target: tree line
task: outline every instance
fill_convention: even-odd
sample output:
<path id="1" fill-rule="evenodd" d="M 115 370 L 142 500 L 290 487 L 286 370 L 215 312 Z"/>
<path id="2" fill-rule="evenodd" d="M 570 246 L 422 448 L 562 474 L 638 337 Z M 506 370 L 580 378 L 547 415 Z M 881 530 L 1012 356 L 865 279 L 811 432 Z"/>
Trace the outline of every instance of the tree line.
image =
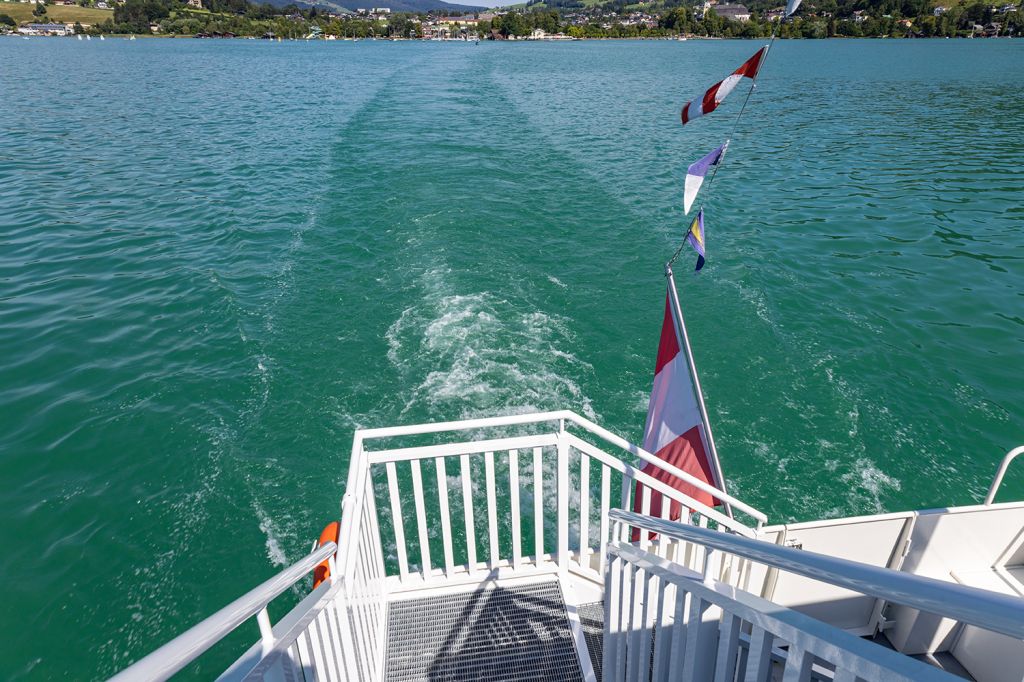
<path id="1" fill-rule="evenodd" d="M 356 16 L 332 17 L 316 7 L 287 6 L 283 8 L 241 0 L 204 0 L 202 11 L 188 6 L 184 0 L 129 0 L 115 7 L 113 18 L 90 29 L 94 33 L 149 33 L 152 25 L 158 26 L 161 33 L 184 35 L 207 34 L 232 34 L 242 36 L 305 37 L 315 26 L 324 33 L 345 37 L 422 37 L 421 22 L 429 20 L 429 15 L 396 13 L 383 22 Z M 1024 29 L 1024 18 L 1020 9 L 1000 14 L 984 0 L 953 6 L 937 17 L 933 12 L 933 0 L 817 0 L 805 3 L 799 14 L 778 28 L 780 38 L 947 36 L 952 37 L 970 35 L 976 23 L 983 26 L 998 20 L 1002 34 L 1020 35 Z M 579 9 L 533 5 L 480 22 L 476 29 L 481 37 L 526 37 L 535 29 L 582 38 L 637 38 L 682 35 L 717 37 L 758 38 L 770 35 L 776 24 L 768 19 L 768 11 L 777 8 L 776 0 L 750 0 L 751 21 L 741 22 L 718 16 L 713 8 L 702 15 L 693 7 L 684 3 L 662 11 L 653 25 L 623 22 L 622 17 L 610 18 L 608 6 L 593 9 L 581 22 Z M 564 14 L 575 11 L 572 22 Z"/>

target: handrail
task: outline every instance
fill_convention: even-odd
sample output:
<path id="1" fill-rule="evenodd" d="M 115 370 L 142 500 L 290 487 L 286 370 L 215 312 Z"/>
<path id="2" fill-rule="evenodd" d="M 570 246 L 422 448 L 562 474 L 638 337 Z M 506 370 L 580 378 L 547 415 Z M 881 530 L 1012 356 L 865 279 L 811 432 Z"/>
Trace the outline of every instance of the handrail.
<path id="1" fill-rule="evenodd" d="M 767 523 L 767 517 L 764 513 L 708 483 L 666 462 L 636 445 L 569 410 L 561 410 L 532 414 L 511 415 L 500 417 L 486 418 L 360 430 L 355 433 L 361 443 L 373 439 L 475 429 L 528 424 L 565 420 L 659 468 L 756 519 L 760 523 Z"/>
<path id="2" fill-rule="evenodd" d="M 571 412 L 573 420 L 576 424 L 595 435 L 621 448 L 630 452 L 640 458 L 683 480 L 706 493 L 746 513 L 761 523 L 767 522 L 767 515 L 731 495 L 678 468 L 596 424 Z"/>
<path id="3" fill-rule="evenodd" d="M 763 541 L 614 509 L 608 513 L 611 520 L 652 531 L 674 539 L 692 542 L 799 575 L 914 608 L 930 613 L 940 615 L 1019 639 L 1024 639 L 1024 599 L 1003 595 L 998 593 L 816 553 L 777 545 Z"/>
<path id="4" fill-rule="evenodd" d="M 130 682 L 156 680 L 166 680 L 193 661 L 245 621 L 261 612 L 266 605 L 310 572 L 319 564 L 335 554 L 338 545 L 331 542 L 324 545 L 180 635 L 111 678 L 111 682 Z"/>
<path id="5" fill-rule="evenodd" d="M 1017 457 L 1024 453 L 1024 444 L 1011 450 L 1005 455 L 995 476 L 984 502 L 985 505 L 991 505 L 994 501 L 996 494 L 1010 463 Z"/>
<path id="6" fill-rule="evenodd" d="M 637 468 L 618 459 L 586 441 L 572 434 L 567 434 L 570 445 L 605 465 L 617 470 L 648 488 L 717 523 L 722 527 L 745 536 L 755 537 L 756 531 L 740 522 L 723 514 L 665 483 Z"/>

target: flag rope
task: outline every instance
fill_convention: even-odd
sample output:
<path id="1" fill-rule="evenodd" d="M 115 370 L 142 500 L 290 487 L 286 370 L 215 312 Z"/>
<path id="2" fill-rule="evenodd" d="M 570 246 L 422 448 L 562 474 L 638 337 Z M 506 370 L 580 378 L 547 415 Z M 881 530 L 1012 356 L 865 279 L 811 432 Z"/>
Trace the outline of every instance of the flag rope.
<path id="1" fill-rule="evenodd" d="M 725 144 L 728 145 L 735 134 L 738 124 L 757 85 L 756 80 L 765 64 L 773 46 L 779 28 L 789 16 L 782 16 L 774 27 L 768 46 L 760 63 L 739 111 L 734 120 Z M 724 153 L 722 159 L 715 165 L 704 189 L 703 197 L 698 209 L 699 214 L 713 196 L 713 184 L 719 170 L 724 165 L 728 150 Z M 668 268 L 672 266 L 684 249 L 687 243 L 685 235 L 680 244 L 666 264 Z"/>

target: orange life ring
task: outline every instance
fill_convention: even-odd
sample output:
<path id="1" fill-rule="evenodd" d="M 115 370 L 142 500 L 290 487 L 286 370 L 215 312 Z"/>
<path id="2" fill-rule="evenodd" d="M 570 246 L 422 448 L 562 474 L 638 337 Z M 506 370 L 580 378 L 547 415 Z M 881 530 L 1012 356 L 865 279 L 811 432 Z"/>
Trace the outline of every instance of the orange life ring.
<path id="1" fill-rule="evenodd" d="M 335 521 L 330 523 L 325 527 L 320 535 L 318 543 L 318 548 L 323 546 L 329 542 L 337 543 L 339 538 L 340 526 L 339 522 Z M 323 582 L 330 577 L 330 568 L 329 561 L 325 560 L 316 566 L 313 573 L 313 589 L 317 588 Z"/>

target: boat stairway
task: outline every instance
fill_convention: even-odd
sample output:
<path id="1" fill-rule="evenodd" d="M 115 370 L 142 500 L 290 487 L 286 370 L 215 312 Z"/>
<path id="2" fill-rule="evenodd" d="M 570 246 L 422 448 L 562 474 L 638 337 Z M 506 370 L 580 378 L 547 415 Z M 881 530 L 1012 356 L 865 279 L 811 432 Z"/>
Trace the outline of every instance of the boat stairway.
<path id="1" fill-rule="evenodd" d="M 245 622 L 256 620 L 259 639 L 220 676 L 226 680 L 337 680 L 367 682 L 426 680 L 747 681 L 961 680 L 1000 682 L 1024 678 L 1024 586 L 1013 582 L 1024 564 L 1024 503 L 1016 502 L 769 526 L 765 514 L 720 490 L 706 489 L 728 506 L 711 508 L 662 481 L 677 477 L 700 489 L 702 483 L 570 411 L 356 431 L 337 543 L 325 540 L 304 558 L 116 676 L 120 680 L 168 679 Z M 271 622 L 266 605 L 305 580 L 314 569 L 330 573 L 277 623 Z"/>

